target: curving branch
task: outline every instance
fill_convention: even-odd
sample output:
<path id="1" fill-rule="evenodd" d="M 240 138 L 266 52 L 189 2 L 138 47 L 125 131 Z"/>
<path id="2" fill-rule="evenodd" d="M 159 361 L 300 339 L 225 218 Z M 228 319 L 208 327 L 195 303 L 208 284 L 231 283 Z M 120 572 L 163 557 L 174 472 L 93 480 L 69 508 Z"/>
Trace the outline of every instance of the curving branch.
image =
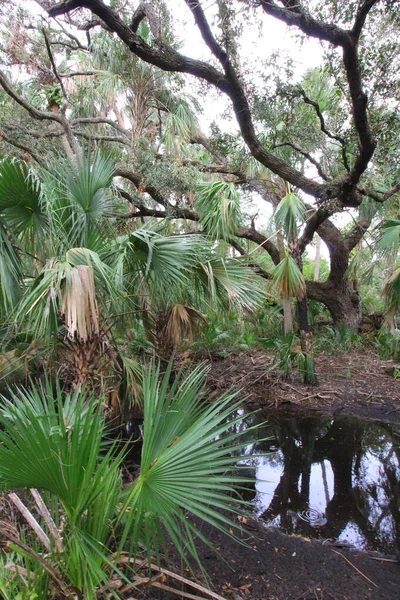
<path id="1" fill-rule="evenodd" d="M 381 192 L 367 188 L 363 188 L 359 187 L 358 190 L 360 193 L 371 198 L 377 202 L 383 203 L 389 199 L 400 191 L 400 181 L 391 188 L 385 192 Z"/>
<path id="2" fill-rule="evenodd" d="M 361 176 L 366 169 L 373 155 L 376 145 L 370 130 L 367 112 L 368 99 L 362 88 L 361 70 L 358 55 L 358 41 L 367 16 L 371 10 L 380 0 L 364 0 L 360 6 L 355 18 L 353 29 L 349 31 L 332 24 L 319 21 L 312 17 L 309 12 L 302 8 L 300 3 L 285 3 L 287 8 L 280 7 L 272 0 L 260 0 L 260 4 L 266 13 L 277 18 L 290 26 L 296 26 L 305 34 L 318 39 L 328 41 L 335 47 L 340 46 L 343 52 L 343 61 L 350 94 L 353 120 L 359 139 L 359 147 L 358 154 L 349 174 L 348 183 L 353 186 L 357 184 Z"/>
<path id="3" fill-rule="evenodd" d="M 274 146 L 273 149 L 276 149 L 282 147 L 288 146 L 292 148 L 297 152 L 306 158 L 309 162 L 315 166 L 320 177 L 325 181 L 329 181 L 329 178 L 323 170 L 320 164 L 317 160 L 313 158 L 311 154 L 301 149 L 297 144 L 290 142 L 285 142 Z"/>
<path id="4" fill-rule="evenodd" d="M 72 127 L 79 124 L 107 124 L 114 128 L 127 137 L 131 138 L 132 136 L 130 131 L 122 127 L 116 122 L 110 119 L 103 117 L 83 117 L 81 118 L 73 119 L 70 123 Z"/>
<path id="5" fill-rule="evenodd" d="M 344 240 L 348 248 L 349 252 L 361 241 L 372 222 L 373 217 L 372 215 L 369 217 L 360 218 L 348 232 L 344 237 Z"/>
<path id="6" fill-rule="evenodd" d="M 22 96 L 18 94 L 8 80 L 3 71 L 0 70 L 0 84 L 8 95 L 21 106 L 34 118 L 38 120 L 44 120 L 55 121 L 62 125 L 67 142 L 70 148 L 74 150 L 75 153 L 79 153 L 79 148 L 75 139 L 69 122 L 65 116 L 61 112 L 43 111 L 36 108 Z"/>
<path id="7" fill-rule="evenodd" d="M 51 17 L 65 14 L 78 7 L 87 8 L 104 21 L 111 30 L 115 32 L 134 54 L 145 61 L 166 71 L 187 73 L 205 81 L 214 86 L 230 98 L 243 137 L 253 156 L 266 167 L 287 181 L 318 198 L 324 197 L 325 191 L 324 186 L 308 178 L 281 159 L 266 151 L 256 134 L 248 101 L 238 75 L 229 60 L 224 64 L 224 73 L 203 61 L 190 58 L 179 53 L 164 42 L 157 47 L 150 46 L 128 26 L 123 21 L 115 11 L 100 0 L 66 0 L 51 7 L 48 12 Z M 198 20 L 198 25 L 203 36 L 207 39 L 207 32 L 201 24 L 207 21 L 203 20 Z M 193 12 L 198 4 L 197 0 L 195 4 L 188 1 L 190 7 Z"/>
<path id="8" fill-rule="evenodd" d="M 10 145 L 21 150 L 26 153 L 30 155 L 41 167 L 45 169 L 47 168 L 45 163 L 37 153 L 30 147 L 20 141 L 15 140 L 6 134 L 3 129 L 0 129 L 0 140 L 3 140 Z"/>
<path id="9" fill-rule="evenodd" d="M 340 136 L 331 133 L 326 127 L 325 121 L 323 115 L 321 111 L 318 103 L 312 100 L 308 97 L 303 89 L 300 89 L 300 93 L 302 97 L 305 104 L 311 105 L 314 109 L 320 122 L 321 131 L 331 139 L 338 141 L 342 148 L 342 158 L 345 169 L 350 173 L 350 168 L 347 156 L 346 147 L 346 143 L 345 139 Z"/>

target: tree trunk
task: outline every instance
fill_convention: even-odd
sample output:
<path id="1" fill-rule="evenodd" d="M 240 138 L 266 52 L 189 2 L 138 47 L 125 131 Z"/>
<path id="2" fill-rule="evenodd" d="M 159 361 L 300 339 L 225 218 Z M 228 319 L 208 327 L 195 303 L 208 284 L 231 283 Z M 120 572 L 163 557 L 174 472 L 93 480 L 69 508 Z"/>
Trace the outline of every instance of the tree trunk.
<path id="1" fill-rule="evenodd" d="M 328 309 L 332 316 L 334 324 L 342 324 L 347 326 L 354 330 L 358 330 L 362 319 L 360 300 L 359 294 L 354 289 L 350 281 L 346 279 L 340 282 L 324 281 L 326 282 L 315 282 L 307 281 L 307 293 L 308 297 L 324 304 Z"/>
<path id="2" fill-rule="evenodd" d="M 283 313 L 284 319 L 284 333 L 285 335 L 293 331 L 293 325 L 292 306 L 290 298 L 285 295 L 282 298 Z"/>
<path id="3" fill-rule="evenodd" d="M 314 281 L 318 282 L 319 280 L 320 271 L 321 251 L 321 238 L 318 234 L 314 234 L 316 235 L 316 245 L 315 249 L 316 251 L 315 255 L 314 270 Z"/>
<path id="4" fill-rule="evenodd" d="M 293 331 L 293 323 L 292 306 L 291 301 L 289 297 L 285 295 L 282 296 L 282 301 L 284 320 L 284 333 L 285 335 Z M 285 257 L 285 252 L 283 236 L 279 230 L 276 235 L 277 240 L 277 244 L 279 252 L 279 257 L 281 261 Z"/>

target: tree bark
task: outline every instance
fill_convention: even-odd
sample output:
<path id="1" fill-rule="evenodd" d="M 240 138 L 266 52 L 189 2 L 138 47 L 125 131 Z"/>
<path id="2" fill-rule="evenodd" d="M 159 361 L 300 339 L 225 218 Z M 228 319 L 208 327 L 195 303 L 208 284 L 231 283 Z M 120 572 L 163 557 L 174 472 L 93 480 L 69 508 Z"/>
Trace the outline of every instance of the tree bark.
<path id="1" fill-rule="evenodd" d="M 339 282 L 328 281 L 318 282 L 306 281 L 308 297 L 324 304 L 328 309 L 332 316 L 334 324 L 343 324 L 355 330 L 359 328 L 362 316 L 361 311 L 360 298 L 358 292 L 354 290 L 350 280 L 344 279 Z"/>

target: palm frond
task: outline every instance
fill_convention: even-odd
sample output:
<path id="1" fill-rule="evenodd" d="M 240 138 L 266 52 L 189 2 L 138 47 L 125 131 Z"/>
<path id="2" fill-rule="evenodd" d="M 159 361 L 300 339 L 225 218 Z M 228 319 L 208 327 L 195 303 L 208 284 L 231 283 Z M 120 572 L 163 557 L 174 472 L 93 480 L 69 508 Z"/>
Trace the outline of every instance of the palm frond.
<path id="1" fill-rule="evenodd" d="M 166 345 L 172 348 L 178 347 L 185 340 L 192 342 L 194 339 L 195 332 L 201 322 L 206 322 L 206 316 L 202 313 L 192 307 L 179 304 L 175 304 L 169 312 L 168 320 L 164 332 Z"/>
<path id="2" fill-rule="evenodd" d="M 23 162 L 9 159 L 4 159 L 0 164 L 0 211 L 5 221 L 17 237 L 24 236 L 24 245 L 32 250 L 35 242 L 39 241 L 42 237 L 46 228 L 47 220 L 43 207 L 42 189 L 39 181 Z"/>
<path id="3" fill-rule="evenodd" d="M 168 289 L 187 283 L 189 274 L 202 250 L 203 238 L 199 236 L 189 235 L 163 236 L 151 229 L 143 227 L 125 236 L 121 236 L 112 244 L 105 260 L 111 265 L 117 279 L 124 281 L 127 287 L 132 291 L 137 291 L 139 280 L 145 280 L 152 288 L 156 294 L 158 289 L 162 294 Z"/>
<path id="4" fill-rule="evenodd" d="M 5 315 L 16 306 L 22 292 L 22 282 L 23 280 L 21 254 L 17 250 L 11 240 L 6 229 L 0 220 L 0 310 L 4 311 Z"/>
<path id="5" fill-rule="evenodd" d="M 279 203 L 274 212 L 274 218 L 276 225 L 284 230 L 289 240 L 291 240 L 297 236 L 299 225 L 305 221 L 306 209 L 303 201 L 300 197 L 293 193 L 288 193 Z"/>
<path id="6" fill-rule="evenodd" d="M 245 259 L 238 258 L 226 260 L 222 258 L 213 257 L 206 261 L 202 262 L 198 264 L 193 272 L 193 284 L 194 290 L 197 290 L 198 296 L 207 302 L 225 307 L 234 307 L 245 310 L 254 310 L 263 302 L 265 295 L 260 280 L 251 268 L 247 264 Z"/>
<path id="7" fill-rule="evenodd" d="M 114 162 L 109 155 L 105 155 L 98 151 L 94 153 L 87 151 L 77 158 L 77 165 L 60 161 L 51 179 L 47 178 L 46 190 L 49 194 L 50 198 L 48 202 L 56 230 L 65 237 L 67 247 L 78 246 L 91 247 L 95 250 L 102 246 L 104 235 L 98 226 L 98 222 L 101 217 L 106 216 L 113 210 L 115 202 L 111 192 L 111 186 L 114 169 Z M 105 223 L 103 228 L 107 227 Z"/>
<path id="8" fill-rule="evenodd" d="M 235 185 L 224 181 L 214 181 L 210 182 L 203 182 L 198 185 L 195 203 L 196 208 L 200 216 L 201 222 L 209 235 L 216 239 L 227 239 L 234 234 L 239 224 L 241 219 L 240 196 Z"/>
<path id="9" fill-rule="evenodd" d="M 163 379 L 159 382 L 159 370 L 148 369 L 144 379 L 144 418 L 142 454 L 139 477 L 125 492 L 126 499 L 121 511 L 120 519 L 124 524 L 121 548 L 129 537 L 132 551 L 137 549 L 139 541 L 143 539 L 148 547 L 160 546 L 163 542 L 165 532 L 170 536 L 185 561 L 184 547 L 196 558 L 196 552 L 193 539 L 201 535 L 186 517 L 187 511 L 231 535 L 232 521 L 220 508 L 231 514 L 241 510 L 231 506 L 229 497 L 244 480 L 232 474 L 237 467 L 237 458 L 232 453 L 240 434 L 233 432 L 238 419 L 229 417 L 241 403 L 234 399 L 235 394 L 227 394 L 215 404 L 207 405 L 202 404 L 202 393 L 206 368 L 201 365 L 184 378 L 178 374 L 171 387 L 169 383 L 172 365 L 171 362 Z"/>
<path id="10" fill-rule="evenodd" d="M 22 487 L 32 487 L 48 491 L 59 501 L 65 514 L 62 534 L 64 551 L 57 559 L 57 565 L 69 584 L 82 591 L 85 598 L 92 599 L 96 597 L 95 588 L 108 580 L 109 576 L 105 553 L 110 537 L 110 519 L 115 513 L 122 483 L 119 472 L 122 455 L 116 455 L 113 461 L 114 447 L 104 448 L 104 425 L 101 418 L 100 403 L 80 390 L 66 396 L 65 402 L 59 386 L 54 395 L 52 383 L 48 382 L 42 386 L 10 393 L 10 400 L 3 397 L 0 412 L 0 490 L 7 490 Z"/>
<path id="11" fill-rule="evenodd" d="M 400 268 L 397 268 L 391 275 L 386 282 L 384 287 L 383 292 L 385 298 L 387 318 L 389 319 L 393 318 L 396 313 L 400 310 Z"/>
<path id="12" fill-rule="evenodd" d="M 294 259 L 289 255 L 285 256 L 275 268 L 273 275 L 273 282 L 280 295 L 288 297 L 295 297 L 299 299 L 303 298 L 306 292 L 306 289 L 304 277 Z"/>
<path id="13" fill-rule="evenodd" d="M 396 219 L 387 219 L 380 224 L 378 231 L 378 235 L 377 246 L 380 251 L 384 253 L 392 253 L 396 254 L 399 248 L 400 234 L 400 220 Z"/>

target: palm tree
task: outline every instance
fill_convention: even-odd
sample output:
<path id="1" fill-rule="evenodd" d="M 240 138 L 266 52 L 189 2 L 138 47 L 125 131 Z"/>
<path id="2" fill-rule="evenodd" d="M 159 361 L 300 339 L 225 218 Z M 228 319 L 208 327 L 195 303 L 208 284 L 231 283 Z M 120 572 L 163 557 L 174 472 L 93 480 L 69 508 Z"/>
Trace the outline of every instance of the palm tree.
<path id="1" fill-rule="evenodd" d="M 149 223 L 133 231 L 118 234 L 115 225 L 120 200 L 111 184 L 114 167 L 111 157 L 97 152 L 83 152 L 74 163 L 61 162 L 52 173 L 41 174 L 41 179 L 27 172 L 27 168 L 16 161 L 7 161 L 0 165 L 0 201 L 4 206 L 4 242 L 1 247 L 5 258 L 0 282 L 2 290 L 11 290 L 2 294 L 4 310 L 8 311 L 10 330 L 24 330 L 27 336 L 46 344 L 46 350 L 60 352 L 60 341 L 63 349 L 60 361 L 63 365 L 64 378 L 73 388 L 90 379 L 96 388 L 109 387 L 112 404 L 118 403 L 114 393 L 121 379 L 134 380 L 133 364 L 114 341 L 116 333 L 141 319 L 153 341 L 164 337 L 164 354 L 177 345 L 182 337 L 189 338 L 194 326 L 204 319 L 202 311 L 212 303 L 226 306 L 235 305 L 244 309 L 253 309 L 262 298 L 262 292 L 252 272 L 239 260 L 225 261 L 214 256 L 211 244 L 198 235 L 163 235 L 165 225 Z M 8 195 L 17 174 L 19 185 L 10 200 Z M 12 291 L 17 302 L 12 311 L 7 299 Z M 28 276 L 22 277 L 22 264 Z"/>
<path id="2" fill-rule="evenodd" d="M 277 227 L 284 231 L 288 244 L 288 251 L 276 267 L 273 276 L 275 285 L 285 300 L 291 297 L 296 297 L 301 346 L 304 356 L 304 367 L 303 378 L 306 383 L 315 384 L 315 376 L 313 362 L 311 355 L 311 340 L 308 319 L 308 309 L 305 282 L 302 272 L 301 256 L 297 247 L 298 228 L 305 221 L 306 208 L 302 199 L 295 194 L 289 191 L 275 208 L 273 217 Z"/>

